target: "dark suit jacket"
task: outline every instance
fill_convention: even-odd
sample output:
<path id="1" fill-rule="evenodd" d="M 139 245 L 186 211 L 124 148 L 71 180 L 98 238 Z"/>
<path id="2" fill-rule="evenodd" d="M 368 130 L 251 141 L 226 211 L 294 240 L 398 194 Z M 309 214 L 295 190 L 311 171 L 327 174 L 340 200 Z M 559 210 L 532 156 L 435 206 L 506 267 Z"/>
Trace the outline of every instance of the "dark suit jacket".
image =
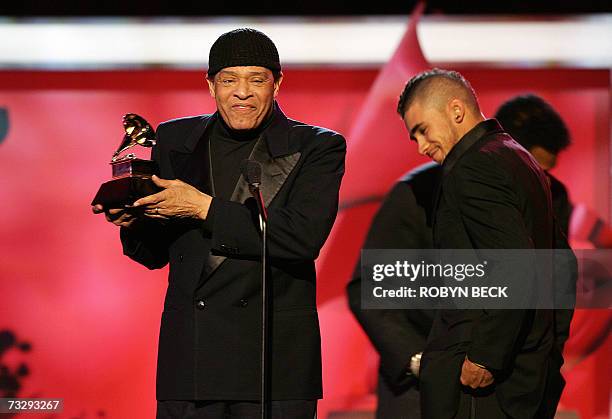
<path id="1" fill-rule="evenodd" d="M 550 191 L 546 176 L 529 153 L 504 132 L 496 120 L 487 120 L 480 123 L 464 136 L 449 153 L 443 164 L 443 178 L 436 206 L 433 230 L 435 247 L 450 249 L 549 249 L 556 245 Z M 461 387 L 459 380 L 461 365 L 466 355 L 474 362 L 484 365 L 495 374 L 496 383 L 494 389 L 500 405 L 506 414 L 513 418 L 533 418 L 545 399 L 545 391 L 552 385 L 562 385 L 563 380 L 559 372 L 560 364 L 556 355 L 554 314 L 552 310 L 441 310 L 437 313 L 421 366 L 421 387 L 424 418 L 452 418 L 457 408 Z"/>
<path id="2" fill-rule="evenodd" d="M 553 210 L 558 227 L 567 238 L 569 234 L 569 225 L 573 206 L 569 199 L 569 196 L 566 188 L 563 183 L 547 172 L 551 190 Z"/>
<path id="3" fill-rule="evenodd" d="M 394 419 L 419 416 L 418 396 L 403 397 L 404 393 L 416 387 L 416 380 L 414 376 L 407 374 L 407 368 L 412 355 L 423 351 L 433 318 L 433 310 L 365 310 L 361 308 L 361 260 L 359 259 L 352 278 L 347 287 L 348 300 L 351 310 L 372 342 L 380 356 L 377 417 Z M 427 249 L 433 246 L 431 226 L 434 196 L 441 173 L 441 165 L 430 163 L 412 170 L 402 177 L 387 195 L 372 222 L 363 249 Z"/>
<path id="4" fill-rule="evenodd" d="M 162 315 L 158 355 L 157 398 L 161 400 L 255 400 L 259 399 L 261 289 L 260 234 L 254 206 L 245 181 L 240 177 L 230 201 L 214 198 L 209 222 L 204 224 L 188 221 L 174 221 L 165 226 L 153 225 L 137 230 L 122 229 L 121 236 L 125 254 L 152 270 L 170 264 L 169 282 Z M 316 291 L 314 262 L 331 229 L 337 212 L 339 187 L 344 170 L 345 139 L 336 132 L 287 119 L 276 104 L 273 120 L 255 146 L 250 157 L 263 165 L 261 190 L 268 210 L 268 253 L 271 259 L 272 301 L 271 326 L 271 396 L 272 400 L 295 399 L 314 399 L 322 397 L 320 337 L 315 299 Z M 208 141 L 207 129 L 219 115 L 213 114 L 174 120 L 161 124 L 157 130 L 158 142 L 151 155 L 159 165 L 161 178 L 177 178 L 189 183 L 201 174 L 204 164 L 194 151 L 200 141 Z M 210 183 L 205 175 L 202 190 L 210 194 Z"/>
<path id="5" fill-rule="evenodd" d="M 431 216 L 437 182 L 441 173 L 441 167 L 436 164 L 428 164 L 406 174 L 389 192 L 373 220 L 363 246 L 364 249 L 426 249 L 432 247 Z M 380 366 L 381 373 L 393 387 L 402 387 L 407 382 L 413 383 L 413 379 L 405 375 L 411 355 L 422 351 L 431 325 L 432 312 L 417 310 L 361 310 L 361 261 L 359 260 L 353 274 L 353 278 L 347 287 L 350 308 L 370 338 L 381 357 Z"/>

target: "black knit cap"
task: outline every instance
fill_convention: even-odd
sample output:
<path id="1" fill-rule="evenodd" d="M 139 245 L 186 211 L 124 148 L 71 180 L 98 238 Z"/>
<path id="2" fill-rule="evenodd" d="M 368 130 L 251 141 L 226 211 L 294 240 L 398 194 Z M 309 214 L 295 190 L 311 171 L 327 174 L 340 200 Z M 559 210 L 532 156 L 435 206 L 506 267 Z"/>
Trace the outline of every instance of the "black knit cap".
<path id="1" fill-rule="evenodd" d="M 274 72 L 280 72 L 281 68 L 279 56 L 276 46 L 270 38 L 263 33 L 254 29 L 246 28 L 241 28 L 226 33 L 220 36 L 211 47 L 209 57 L 209 61 L 208 76 L 211 77 L 224 68 L 236 66 L 259 66 L 267 68 Z"/>

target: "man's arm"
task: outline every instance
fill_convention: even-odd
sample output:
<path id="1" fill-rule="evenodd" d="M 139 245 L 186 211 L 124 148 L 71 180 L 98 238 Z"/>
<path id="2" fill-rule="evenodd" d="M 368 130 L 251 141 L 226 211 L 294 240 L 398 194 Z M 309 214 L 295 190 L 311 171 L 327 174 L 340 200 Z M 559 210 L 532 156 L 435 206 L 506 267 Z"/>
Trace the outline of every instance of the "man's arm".
<path id="1" fill-rule="evenodd" d="M 122 227 L 120 230 L 120 237 L 122 244 L 124 254 L 139 263 L 150 269 L 158 269 L 163 267 L 167 264 L 169 260 L 165 229 L 157 223 L 152 222 L 146 223 L 144 221 L 142 225 L 129 228 Z"/>
<path id="2" fill-rule="evenodd" d="M 518 205 L 517 196 L 512 184 L 512 177 L 490 158 L 479 153 L 470 155 L 451 173 L 449 182 L 474 249 L 529 249 L 534 247 Z M 472 331 L 472 341 L 466 357 L 471 362 L 470 369 L 480 366 L 492 371 L 503 371 L 508 369 L 514 354 L 516 343 L 524 321 L 528 314 L 526 310 L 482 310 L 481 314 L 474 324 Z M 523 277 L 520 281 L 527 286 L 533 286 L 533 278 Z M 507 271 L 516 273 L 518 269 Z"/>
<path id="3" fill-rule="evenodd" d="M 346 145 L 344 138 L 338 134 L 331 133 L 322 138 L 317 138 L 313 150 L 305 155 L 306 160 L 299 168 L 290 190 L 287 205 L 268 209 L 268 253 L 270 257 L 292 260 L 312 260 L 316 258 L 332 227 L 338 208 L 338 193 L 343 174 Z M 198 220 L 211 237 L 211 249 L 220 254 L 227 254 L 234 257 L 255 258 L 261 255 L 261 241 L 255 208 L 245 204 L 212 197 L 181 181 L 154 178 L 156 185 L 162 188 L 161 192 L 137 200 L 133 206 L 142 209 L 146 217 L 153 220 L 170 220 L 179 218 Z"/>
<path id="4" fill-rule="evenodd" d="M 397 386 L 402 386 L 415 379 L 407 374 L 411 356 L 424 350 L 426 339 L 432 324 L 433 310 L 365 310 L 361 308 L 361 260 L 359 260 L 355 269 L 352 281 L 346 286 L 350 308 L 380 355 L 382 373 L 390 384 Z M 374 218 L 363 247 L 365 249 L 411 249 L 428 248 L 432 247 L 431 229 L 427 226 L 425 212 L 417 203 L 411 187 L 404 182 L 398 182 L 388 195 Z"/>
<path id="5" fill-rule="evenodd" d="M 164 267 L 169 262 L 168 248 L 166 227 L 158 220 L 152 220 L 141 216 L 137 218 L 128 226 L 122 226 L 120 229 L 120 237 L 123 249 L 123 253 L 127 256 L 150 269 L 156 269 Z M 160 166 L 160 158 L 159 141 L 162 135 L 164 125 L 163 124 L 158 127 L 157 133 L 158 143 L 151 149 L 151 159 Z"/>
<path id="6" fill-rule="evenodd" d="M 555 291 L 561 295 L 556 299 L 556 303 L 565 307 L 572 307 L 575 305 L 576 291 L 576 285 L 578 274 L 577 260 L 569 244 L 565 235 L 559 226 L 555 224 L 554 239 L 554 248 L 559 250 L 556 260 L 561 262 L 554 265 L 556 275 L 555 280 Z M 564 346 L 569 337 L 570 329 L 570 325 L 574 312 L 573 308 L 563 308 L 554 310 L 555 322 L 555 342 L 559 353 L 562 357 Z"/>

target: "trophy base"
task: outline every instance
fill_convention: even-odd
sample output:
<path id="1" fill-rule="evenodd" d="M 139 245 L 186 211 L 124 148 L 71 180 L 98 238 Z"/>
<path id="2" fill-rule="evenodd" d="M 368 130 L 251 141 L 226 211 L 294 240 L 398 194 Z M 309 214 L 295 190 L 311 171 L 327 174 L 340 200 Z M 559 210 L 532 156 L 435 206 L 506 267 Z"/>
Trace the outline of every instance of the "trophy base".
<path id="1" fill-rule="evenodd" d="M 161 189 L 154 184 L 150 177 L 126 176 L 126 177 L 114 179 L 104 183 L 100 187 L 96 195 L 90 205 L 94 205 L 101 204 L 105 209 L 114 208 L 122 208 L 126 205 L 130 205 L 138 199 L 161 191 Z"/>

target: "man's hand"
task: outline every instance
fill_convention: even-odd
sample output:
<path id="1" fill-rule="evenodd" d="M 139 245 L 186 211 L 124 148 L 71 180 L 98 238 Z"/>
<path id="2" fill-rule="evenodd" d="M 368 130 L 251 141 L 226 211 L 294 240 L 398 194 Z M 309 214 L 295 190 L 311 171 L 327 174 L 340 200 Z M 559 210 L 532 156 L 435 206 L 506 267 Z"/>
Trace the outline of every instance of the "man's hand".
<path id="1" fill-rule="evenodd" d="M 162 179 L 154 175 L 152 178 L 153 182 L 163 190 L 155 194 L 140 199 L 134 202 L 133 207 L 141 207 L 146 217 L 157 219 L 190 218 L 204 220 L 206 219 L 212 201 L 212 197 L 199 191 L 194 187 L 180 180 L 168 180 Z"/>
<path id="2" fill-rule="evenodd" d="M 490 386 L 494 381 L 493 375 L 486 369 L 470 361 L 466 356 L 462 366 L 460 380 L 462 385 L 472 387 L 470 388 L 474 389 Z"/>
<path id="3" fill-rule="evenodd" d="M 102 205 L 99 204 L 92 207 L 93 214 L 98 214 L 104 212 L 106 217 L 106 220 L 120 227 L 130 228 L 138 218 L 133 214 L 128 212 L 124 209 L 109 209 L 105 210 Z"/>

